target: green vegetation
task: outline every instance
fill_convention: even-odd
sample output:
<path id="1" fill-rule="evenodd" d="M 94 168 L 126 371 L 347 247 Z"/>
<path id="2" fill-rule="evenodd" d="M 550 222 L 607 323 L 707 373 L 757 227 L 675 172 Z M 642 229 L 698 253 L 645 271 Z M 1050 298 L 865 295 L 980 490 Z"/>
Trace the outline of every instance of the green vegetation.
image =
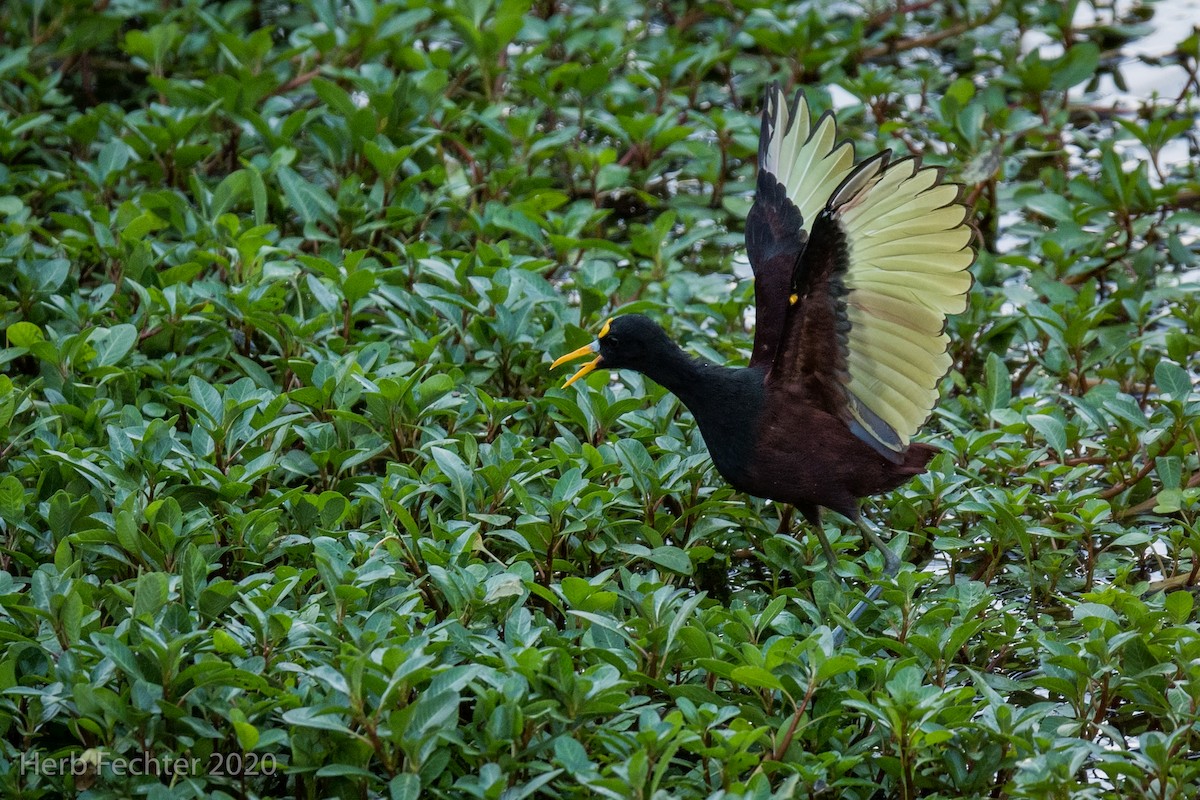
<path id="1" fill-rule="evenodd" d="M 1079 28 L 1088 4 L 932 0 L 896 13 L 888 3 L 585 3 L 466 0 L 289 3 L 48 0 L 0 7 L 0 737 L 0 794 L 7 798 L 321 797 L 1132 798 L 1191 800 L 1200 792 L 1200 632 L 1194 598 L 1200 564 L 1200 397 L 1195 388 L 1200 332 L 1199 34 L 1181 30 L 1154 67 L 1171 95 L 1122 105 L 1089 90 L 1119 85 L 1138 62 L 1120 49 L 1148 34 L 1153 4 Z M 734 493 L 717 477 L 691 420 L 672 397 L 630 373 L 563 389 L 551 358 L 583 344 L 617 306 L 654 315 L 694 352 L 732 363 L 746 359 L 752 286 L 734 275 L 752 189 L 761 91 L 770 80 L 802 85 L 818 108 L 840 97 L 842 130 L 864 156 L 886 146 L 944 166 L 975 205 L 981 245 L 970 309 L 952 322 L 954 367 L 926 436 L 945 450 L 926 475 L 866 506 L 911 563 L 835 652 L 828 631 L 879 574 L 879 559 L 849 527 L 827 520 L 847 589 L 827 581 L 815 537 L 779 535 L 781 509 Z M 172 775 L 134 774 L 137 759 L 195 759 Z"/>

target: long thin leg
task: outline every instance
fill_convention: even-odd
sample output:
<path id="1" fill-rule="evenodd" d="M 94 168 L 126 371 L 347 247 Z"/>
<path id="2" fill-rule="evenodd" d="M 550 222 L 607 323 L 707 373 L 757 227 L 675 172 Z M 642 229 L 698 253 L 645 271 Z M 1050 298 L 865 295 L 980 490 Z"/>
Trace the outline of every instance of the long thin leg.
<path id="1" fill-rule="evenodd" d="M 901 563 L 900 559 L 882 539 L 864 517 L 859 516 L 856 523 L 866 539 L 882 553 L 884 560 L 883 573 L 889 577 L 894 577 L 899 571 Z"/>
<path id="2" fill-rule="evenodd" d="M 860 516 L 855 522 L 864 536 L 873 546 L 879 549 L 884 559 L 883 574 L 889 577 L 894 577 L 898 572 L 902 561 L 883 540 L 866 519 Z M 847 615 L 849 620 L 853 623 L 879 598 L 883 589 L 882 585 L 877 584 L 868 591 L 864 600 L 857 603 Z M 833 631 L 834 646 L 839 646 L 843 643 L 845 636 L 845 630 L 839 625 Z"/>
<path id="3" fill-rule="evenodd" d="M 838 562 L 838 558 L 829 541 L 827 536 L 824 531 L 822 526 L 819 522 L 813 528 L 817 536 L 827 562 L 826 567 L 832 580 L 837 581 L 838 579 L 836 569 Z"/>
<path id="4" fill-rule="evenodd" d="M 847 615 L 850 622 L 854 623 L 868 607 L 872 606 L 881 594 L 883 589 L 882 585 L 876 584 L 869 589 L 864 600 L 858 602 Z M 839 646 L 844 642 L 845 632 L 842 626 L 838 625 L 833 631 L 834 646 Z"/>
<path id="5" fill-rule="evenodd" d="M 802 511 L 817 537 L 826 560 L 826 568 L 832 581 L 837 582 L 838 578 L 836 570 L 838 558 L 830 543 L 821 523 L 819 509 L 813 506 L 810 510 Z M 796 506 L 787 506 L 779 527 L 779 534 L 790 532 L 792 517 Z"/>
<path id="6" fill-rule="evenodd" d="M 882 593 L 884 587 L 880 584 L 876 584 L 869 589 L 865 596 L 864 600 L 857 603 L 853 609 L 849 612 L 848 617 L 851 622 L 856 622 L 863 612 L 877 600 Z"/>

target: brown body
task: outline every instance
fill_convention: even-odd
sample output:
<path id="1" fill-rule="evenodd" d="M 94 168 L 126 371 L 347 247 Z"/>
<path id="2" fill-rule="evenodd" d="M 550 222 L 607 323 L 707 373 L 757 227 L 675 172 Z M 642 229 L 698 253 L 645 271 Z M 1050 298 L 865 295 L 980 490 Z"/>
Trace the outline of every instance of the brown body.
<path id="1" fill-rule="evenodd" d="M 887 457 L 855 434 L 843 420 L 817 406 L 802 383 L 772 384 L 769 371 L 761 367 L 727 368 L 692 360 L 653 322 L 640 314 L 615 318 L 607 335 L 599 339 L 599 354 L 607 367 L 637 369 L 679 397 L 695 418 L 717 470 L 734 488 L 758 497 L 794 504 L 811 522 L 818 520 L 818 507 L 827 507 L 851 519 L 858 519 L 858 498 L 893 490 L 921 471 L 937 451 L 927 444 L 913 443 L 897 457 Z"/>
<path id="2" fill-rule="evenodd" d="M 818 520 L 818 506 L 829 508 L 851 519 L 858 517 L 858 499 L 892 490 L 922 472 L 937 450 L 923 443 L 913 443 L 904 451 L 901 463 L 894 463 L 852 433 L 841 420 L 819 409 L 801 406 L 802 414 L 785 398 L 772 396 L 759 419 L 757 438 L 772 445 L 759 448 L 746 473 L 733 484 L 749 494 L 794 504 L 814 525 Z"/>

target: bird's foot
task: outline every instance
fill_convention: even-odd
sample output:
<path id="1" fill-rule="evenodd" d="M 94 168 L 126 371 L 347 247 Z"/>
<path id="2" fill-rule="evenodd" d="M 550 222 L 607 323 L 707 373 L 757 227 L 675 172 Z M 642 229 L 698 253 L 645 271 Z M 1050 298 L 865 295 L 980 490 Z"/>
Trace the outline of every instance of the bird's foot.
<path id="1" fill-rule="evenodd" d="M 882 593 L 883 589 L 883 585 L 877 584 L 869 589 L 864 599 L 856 604 L 847 615 L 848 620 L 852 623 L 856 623 L 859 617 L 864 613 L 866 609 L 872 606 Z M 845 630 L 840 624 L 833 629 L 833 639 L 835 647 L 839 647 L 844 643 L 845 637 Z"/>

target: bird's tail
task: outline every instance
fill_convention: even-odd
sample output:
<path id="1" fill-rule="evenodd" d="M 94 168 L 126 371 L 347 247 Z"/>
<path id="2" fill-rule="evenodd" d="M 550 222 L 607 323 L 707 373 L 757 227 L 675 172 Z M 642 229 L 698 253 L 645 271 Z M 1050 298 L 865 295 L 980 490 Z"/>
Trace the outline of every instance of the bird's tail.
<path id="1" fill-rule="evenodd" d="M 904 459 L 898 471 L 902 473 L 905 480 L 909 477 L 923 473 L 929 461 L 940 451 L 936 448 L 927 444 L 919 442 L 914 442 L 909 445 L 903 455 Z"/>

